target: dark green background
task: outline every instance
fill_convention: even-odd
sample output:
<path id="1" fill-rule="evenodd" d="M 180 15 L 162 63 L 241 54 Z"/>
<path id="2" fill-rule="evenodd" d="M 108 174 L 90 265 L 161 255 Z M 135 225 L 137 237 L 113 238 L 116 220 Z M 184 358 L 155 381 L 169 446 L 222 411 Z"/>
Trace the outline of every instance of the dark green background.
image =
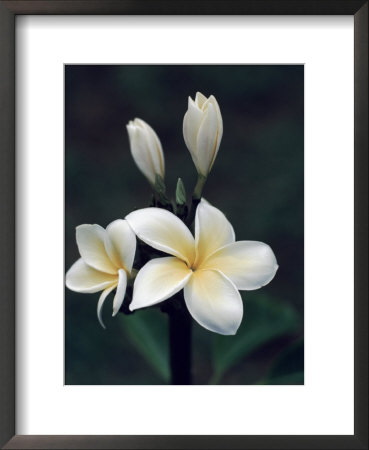
<path id="1" fill-rule="evenodd" d="M 303 384 L 303 318 L 304 296 L 303 258 L 304 166 L 304 66 L 201 65 L 121 66 L 67 65 L 65 69 L 65 255 L 66 271 L 79 256 L 75 240 L 75 226 L 84 223 L 98 223 L 104 227 L 117 218 L 122 218 L 134 208 L 147 206 L 151 195 L 150 186 L 138 170 L 131 157 L 125 124 L 135 117 L 142 118 L 154 128 L 162 142 L 165 155 L 167 189 L 173 193 L 178 175 L 182 177 L 189 193 L 196 182 L 196 172 L 182 136 L 182 123 L 189 95 L 193 97 L 198 90 L 207 96 L 214 94 L 220 106 L 224 125 L 224 134 L 218 155 L 203 193 L 206 199 L 225 213 L 235 228 L 236 240 L 258 240 L 268 243 L 274 251 L 280 267 L 273 282 L 258 291 L 242 292 L 244 301 L 244 319 L 236 336 L 221 336 L 210 332 L 193 322 L 193 372 L 195 384 Z M 143 310 L 129 316 L 121 314 L 111 319 L 113 294 L 105 304 L 103 316 L 108 329 L 103 330 L 97 321 L 96 308 L 99 294 L 77 294 L 65 289 L 65 384 L 163 384 L 169 381 L 167 323 L 166 315 L 157 310 Z"/>

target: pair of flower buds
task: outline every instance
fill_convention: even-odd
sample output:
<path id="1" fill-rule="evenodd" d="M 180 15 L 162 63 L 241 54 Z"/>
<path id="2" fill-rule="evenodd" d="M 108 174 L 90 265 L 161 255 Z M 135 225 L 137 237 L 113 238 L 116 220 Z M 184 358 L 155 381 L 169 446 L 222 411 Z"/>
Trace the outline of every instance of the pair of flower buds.
<path id="1" fill-rule="evenodd" d="M 188 109 L 184 116 L 183 125 L 183 133 L 185 142 L 187 147 L 190 152 L 198 173 L 206 178 L 213 165 L 221 142 L 223 131 L 223 124 L 219 106 L 214 96 L 207 98 L 198 91 L 194 100 L 189 96 L 188 105 Z M 127 125 L 131 151 L 134 160 L 141 171 L 154 187 L 157 174 L 164 180 L 165 172 L 164 156 L 161 143 L 156 133 L 147 123 L 140 119 L 136 118 Z"/>

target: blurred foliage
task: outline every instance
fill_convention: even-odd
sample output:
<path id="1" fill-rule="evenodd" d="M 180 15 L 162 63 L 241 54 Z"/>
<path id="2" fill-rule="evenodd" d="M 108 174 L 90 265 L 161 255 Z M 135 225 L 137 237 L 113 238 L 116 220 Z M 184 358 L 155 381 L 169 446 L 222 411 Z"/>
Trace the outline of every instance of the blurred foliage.
<path id="1" fill-rule="evenodd" d="M 253 352 L 261 347 L 268 342 L 282 336 L 296 333 L 300 327 L 299 318 L 294 309 L 287 304 L 283 304 L 262 294 L 248 302 L 244 294 L 245 315 L 236 336 L 228 336 L 216 335 L 214 339 L 213 362 L 214 368 L 214 372 L 210 383 L 218 383 L 224 373 L 229 370 Z"/>
<path id="2" fill-rule="evenodd" d="M 157 374 L 162 378 L 164 382 L 169 382 L 170 378 L 169 355 L 169 345 L 167 336 L 168 332 L 168 322 L 166 314 L 162 314 L 159 310 L 152 308 L 143 310 L 137 313 L 127 316 L 120 314 L 119 317 L 123 336 L 125 334 L 130 342 L 137 351 L 147 362 Z"/>
<path id="3" fill-rule="evenodd" d="M 281 384 L 304 384 L 304 345 L 303 338 L 294 342 L 280 353 L 274 362 L 265 379 L 260 382 L 260 384 L 272 384 L 276 385 Z"/>
<path id="4" fill-rule="evenodd" d="M 139 172 L 131 158 L 125 125 L 136 116 L 142 118 L 152 126 L 160 137 L 165 154 L 167 194 L 175 198 L 177 179 L 181 176 L 189 197 L 196 180 L 196 172 L 182 137 L 182 120 L 187 107 L 187 98 L 198 90 L 207 95 L 214 94 L 219 102 L 224 121 L 224 135 L 218 155 L 204 190 L 204 197 L 225 213 L 233 225 L 238 240 L 258 240 L 268 243 L 274 251 L 280 267 L 274 280 L 261 290 L 242 293 L 244 301 L 244 319 L 236 336 L 226 337 L 209 332 L 194 322 L 193 331 L 193 371 L 195 384 L 219 383 L 224 384 L 303 384 L 303 282 L 304 180 L 303 176 L 304 116 L 304 66 L 245 66 L 190 66 L 114 66 L 69 65 L 65 70 L 65 270 L 79 257 L 75 241 L 75 227 L 82 223 L 98 223 L 103 226 L 135 209 L 149 205 L 151 193 L 150 185 Z M 96 306 L 99 294 L 79 294 L 65 290 L 65 384 L 166 384 L 169 378 L 167 317 L 156 309 L 140 310 L 128 316 L 111 317 L 111 299 L 107 301 L 103 312 L 107 330 L 100 328 L 96 316 Z"/>

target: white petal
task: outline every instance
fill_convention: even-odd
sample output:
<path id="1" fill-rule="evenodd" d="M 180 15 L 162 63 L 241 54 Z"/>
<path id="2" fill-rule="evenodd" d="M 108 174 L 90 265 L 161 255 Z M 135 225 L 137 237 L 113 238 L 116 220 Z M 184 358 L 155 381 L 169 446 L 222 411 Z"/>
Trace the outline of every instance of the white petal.
<path id="1" fill-rule="evenodd" d="M 127 125 L 127 129 L 129 137 L 131 153 L 134 160 L 136 164 L 140 170 L 150 182 L 151 184 L 155 185 L 155 170 L 148 145 L 147 141 L 146 134 L 141 127 L 137 125 L 136 121 L 140 119 L 135 119 L 135 121 L 131 122 Z"/>
<path id="2" fill-rule="evenodd" d="M 195 272 L 186 285 L 184 289 L 184 295 L 186 304 L 189 311 L 193 318 L 201 325 L 207 329 L 214 332 L 226 335 L 231 335 L 235 334 L 242 320 L 243 314 L 243 305 L 241 297 L 238 291 L 232 282 L 221 273 L 217 271 L 205 270 L 200 270 Z"/>
<path id="3" fill-rule="evenodd" d="M 154 169 L 154 173 L 161 175 L 164 179 L 164 157 L 161 143 L 156 133 L 152 127 L 141 119 L 134 119 L 140 126 L 145 136 L 150 159 L 152 163 Z"/>
<path id="4" fill-rule="evenodd" d="M 196 252 L 197 252 L 195 264 L 197 268 L 207 257 L 220 248 L 235 241 L 235 234 L 232 226 L 223 213 L 218 209 L 214 207 L 204 200 L 202 200 L 197 207 L 195 219 L 195 234 Z"/>
<path id="5" fill-rule="evenodd" d="M 165 166 L 164 151 L 163 153 L 161 142 L 157 135 L 153 129 L 154 134 L 153 138 L 156 144 L 157 157 L 157 161 L 156 162 L 158 166 L 157 172 L 163 179 L 165 175 Z"/>
<path id="6" fill-rule="evenodd" d="M 218 124 L 217 115 L 213 104 L 210 103 L 206 109 L 198 133 L 196 147 L 197 151 L 196 156 L 197 156 L 198 168 L 203 175 L 206 176 L 210 170 L 217 148 Z"/>
<path id="7" fill-rule="evenodd" d="M 117 272 L 115 267 L 108 256 L 105 249 L 104 243 L 106 230 L 100 226 L 95 224 L 93 225 L 85 224 L 77 227 L 76 230 L 76 238 L 78 249 L 83 260 L 91 267 L 103 272 L 114 274 Z"/>
<path id="8" fill-rule="evenodd" d="M 183 126 L 183 132 L 184 138 L 186 145 L 189 150 L 194 161 L 195 165 L 197 165 L 196 152 L 197 137 L 202 118 L 203 118 L 203 113 L 196 105 L 191 98 L 189 98 L 188 105 L 188 109 L 184 117 Z"/>
<path id="9" fill-rule="evenodd" d="M 223 122 L 219 106 L 214 96 L 211 95 L 208 100 L 209 103 L 212 103 L 215 109 L 217 115 L 218 129 L 216 146 L 215 151 L 210 167 L 209 172 L 214 162 L 218 152 L 221 141 L 223 134 Z"/>
<path id="10" fill-rule="evenodd" d="M 102 317 L 102 308 L 105 301 L 110 292 L 116 287 L 116 285 L 112 285 L 114 286 L 108 288 L 104 290 L 100 296 L 97 306 L 97 313 L 98 319 L 101 325 L 104 329 L 106 328 L 103 322 Z"/>
<path id="11" fill-rule="evenodd" d="M 274 254 L 272 250 L 268 245 L 261 242 L 253 241 L 239 241 L 228 245 L 214 253 L 204 264 L 201 268 L 207 268 L 218 269 L 231 279 L 238 289 L 243 290 L 252 290 L 257 289 L 267 284 L 273 279 L 278 268 L 277 262 Z"/>
<path id="12" fill-rule="evenodd" d="M 174 257 L 165 257 L 151 260 L 141 268 L 135 280 L 133 294 L 133 299 L 130 308 L 132 310 L 153 305 L 161 302 L 169 298 L 182 289 L 192 275 L 192 271 L 188 268 L 184 262 Z"/>
<path id="13" fill-rule="evenodd" d="M 105 237 L 105 248 L 108 255 L 117 268 L 125 268 L 129 273 L 131 272 L 136 250 L 136 237 L 126 220 L 118 219 L 107 226 Z"/>
<path id="14" fill-rule="evenodd" d="M 101 272 L 94 269 L 87 265 L 81 258 L 74 263 L 68 271 L 66 275 L 66 286 L 73 291 L 84 293 L 94 293 L 102 290 L 117 282 L 117 275 L 113 275 Z"/>
<path id="15" fill-rule="evenodd" d="M 159 208 L 144 208 L 130 213 L 126 218 L 129 224 L 138 237 L 146 243 L 151 246 L 166 253 L 176 256 L 190 264 L 194 261 L 194 239 L 190 231 L 181 220 L 169 211 Z"/>
<path id="16" fill-rule="evenodd" d="M 113 316 L 115 316 L 118 312 L 123 302 L 125 296 L 127 284 L 127 274 L 124 269 L 120 269 L 118 273 L 119 273 L 119 280 L 115 297 L 114 296 L 113 307 Z"/>
<path id="17" fill-rule="evenodd" d="M 207 100 L 206 96 L 199 92 L 197 92 L 195 98 L 195 103 L 197 104 L 199 108 L 202 108 L 205 103 Z"/>

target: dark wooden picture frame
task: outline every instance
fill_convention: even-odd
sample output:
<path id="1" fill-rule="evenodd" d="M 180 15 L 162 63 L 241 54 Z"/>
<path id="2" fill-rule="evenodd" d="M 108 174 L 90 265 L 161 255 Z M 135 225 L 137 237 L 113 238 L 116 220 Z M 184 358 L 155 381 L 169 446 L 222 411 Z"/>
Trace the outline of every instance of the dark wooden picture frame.
<path id="1" fill-rule="evenodd" d="M 0 445 L 9 449 L 37 448 L 114 449 L 152 449 L 156 448 L 171 449 L 219 448 L 242 449 L 368 449 L 368 0 L 358 0 L 176 0 L 62 0 L 24 1 L 18 0 L 0 1 L 0 231 L 0 293 Z M 255 15 L 354 15 L 354 80 L 355 124 L 354 128 L 355 198 L 355 239 L 354 243 L 355 259 L 354 314 L 355 320 L 354 379 L 355 383 L 354 400 L 354 436 L 184 436 L 41 436 L 15 435 L 15 297 L 16 291 L 15 268 L 15 228 L 16 224 L 15 209 L 15 26 L 15 16 L 28 14 L 120 14 L 124 15 L 141 14 L 156 15 L 160 14 Z"/>

